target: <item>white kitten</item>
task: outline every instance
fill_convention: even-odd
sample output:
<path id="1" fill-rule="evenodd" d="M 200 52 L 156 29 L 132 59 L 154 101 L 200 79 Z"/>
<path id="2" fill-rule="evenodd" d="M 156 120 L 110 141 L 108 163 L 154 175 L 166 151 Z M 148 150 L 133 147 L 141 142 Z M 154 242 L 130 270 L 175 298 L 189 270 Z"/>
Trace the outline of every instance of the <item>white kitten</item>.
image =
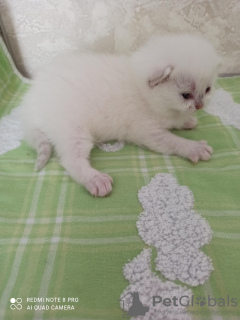
<path id="1" fill-rule="evenodd" d="M 203 38 L 185 34 L 156 37 L 130 56 L 118 55 L 72 53 L 56 58 L 54 62 L 38 74 L 24 100 L 22 106 L 22 122 L 25 140 L 37 150 L 38 156 L 36 164 L 37 169 L 43 168 L 51 155 L 53 145 L 62 165 L 69 173 L 74 180 L 85 186 L 90 193 L 95 196 L 105 196 L 111 192 L 113 180 L 108 174 L 102 173 L 91 167 L 89 160 L 90 151 L 96 143 L 114 139 L 131 142 L 148 148 L 154 151 L 170 155 L 178 155 L 189 159 L 194 162 L 201 160 L 208 160 L 212 152 L 212 147 L 208 146 L 206 141 L 192 141 L 174 135 L 167 129 L 176 128 L 193 129 L 198 121 L 192 117 L 193 113 L 204 106 L 210 97 L 220 61 L 213 47 Z"/>

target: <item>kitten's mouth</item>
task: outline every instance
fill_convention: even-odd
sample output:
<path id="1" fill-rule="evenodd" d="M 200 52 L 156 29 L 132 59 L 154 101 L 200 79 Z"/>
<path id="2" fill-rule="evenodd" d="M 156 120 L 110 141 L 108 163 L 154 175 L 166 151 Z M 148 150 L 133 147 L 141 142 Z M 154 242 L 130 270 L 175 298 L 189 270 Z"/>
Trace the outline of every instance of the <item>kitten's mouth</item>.
<path id="1" fill-rule="evenodd" d="M 195 106 L 196 110 L 202 109 L 204 105 L 202 104 L 198 105 Z"/>

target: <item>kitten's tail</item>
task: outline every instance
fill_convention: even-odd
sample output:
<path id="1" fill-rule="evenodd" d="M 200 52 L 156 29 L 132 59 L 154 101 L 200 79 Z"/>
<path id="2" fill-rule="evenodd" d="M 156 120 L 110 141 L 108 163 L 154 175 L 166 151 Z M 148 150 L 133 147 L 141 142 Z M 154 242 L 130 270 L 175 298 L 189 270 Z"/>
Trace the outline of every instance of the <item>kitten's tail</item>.
<path id="1" fill-rule="evenodd" d="M 51 156 L 52 150 L 52 145 L 49 141 L 45 140 L 42 140 L 37 149 L 37 159 L 35 165 L 35 170 L 39 171 L 40 170 L 46 165 L 49 160 Z"/>
<path id="2" fill-rule="evenodd" d="M 52 145 L 48 138 L 47 137 L 42 131 L 38 129 L 34 129 L 34 132 L 31 132 L 30 138 L 30 140 L 28 135 L 28 142 L 36 149 L 37 153 L 37 159 L 35 165 L 35 170 L 39 171 L 40 170 L 46 165 L 48 161 L 51 156 L 52 150 Z"/>

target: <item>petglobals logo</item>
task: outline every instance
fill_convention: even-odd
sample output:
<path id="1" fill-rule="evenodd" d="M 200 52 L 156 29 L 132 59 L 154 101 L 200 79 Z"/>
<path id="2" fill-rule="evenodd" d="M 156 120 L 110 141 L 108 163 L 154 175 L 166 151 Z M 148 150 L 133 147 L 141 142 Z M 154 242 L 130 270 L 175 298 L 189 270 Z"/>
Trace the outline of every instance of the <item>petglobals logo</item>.
<path id="1" fill-rule="evenodd" d="M 13 310 L 21 310 L 22 308 L 22 298 L 11 298 L 10 301 L 11 305 L 10 303 L 10 308 Z"/>
<path id="2" fill-rule="evenodd" d="M 206 306 L 211 308 L 216 306 L 221 307 L 236 307 L 239 305 L 239 301 L 237 298 L 233 298 L 228 295 L 224 297 L 218 298 L 213 297 L 209 295 L 205 297 L 201 296 L 195 296 L 191 295 L 189 296 L 185 295 L 178 297 L 175 296 L 169 297 L 157 295 L 152 297 L 152 301 L 148 303 L 148 305 L 143 304 L 140 297 L 139 292 L 127 292 L 120 300 L 123 311 L 123 318 L 135 317 L 139 316 L 143 316 L 150 311 L 153 312 L 155 308 L 155 310 L 162 310 L 159 312 L 169 313 L 167 312 L 173 313 L 181 311 L 181 307 L 191 308 L 196 305 L 200 307 Z M 176 308 L 174 312 L 175 306 Z"/>
<path id="3" fill-rule="evenodd" d="M 123 296 L 120 300 L 122 302 L 123 316 L 125 318 L 132 317 L 143 316 L 149 311 L 149 307 L 142 304 L 141 300 L 140 302 L 139 292 L 128 292 L 127 294 Z M 130 308 L 127 303 L 128 310 L 125 310 L 125 299 L 127 296 L 131 296 L 131 304 Z"/>
<path id="4" fill-rule="evenodd" d="M 192 295 L 193 296 L 183 296 L 179 298 L 175 296 L 174 296 L 170 298 L 163 298 L 160 296 L 153 296 L 152 301 L 152 303 L 153 307 L 159 304 L 163 304 L 166 307 L 176 307 L 180 306 L 189 307 L 196 305 L 195 304 L 201 307 L 205 306 L 212 307 L 218 306 L 221 307 L 237 307 L 239 302 L 237 298 L 231 298 L 228 294 L 226 297 L 222 298 L 217 298 L 211 297 L 209 294 L 207 297 L 197 296 L 196 297 Z"/>

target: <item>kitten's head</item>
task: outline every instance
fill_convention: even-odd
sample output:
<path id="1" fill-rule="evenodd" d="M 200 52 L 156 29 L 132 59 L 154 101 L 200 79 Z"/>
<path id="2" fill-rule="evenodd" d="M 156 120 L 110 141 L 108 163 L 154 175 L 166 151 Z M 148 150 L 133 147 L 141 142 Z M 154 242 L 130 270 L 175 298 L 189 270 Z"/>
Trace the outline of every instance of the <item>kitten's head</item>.
<path id="1" fill-rule="evenodd" d="M 154 38 L 132 55 L 132 63 L 138 84 L 143 94 L 150 104 L 156 111 L 175 110 L 188 114 L 194 113 L 195 111 L 204 107 L 208 102 L 213 91 L 213 87 L 220 65 L 221 61 L 212 45 L 204 39 L 198 36 L 185 34 L 181 35 L 173 35 Z"/>

